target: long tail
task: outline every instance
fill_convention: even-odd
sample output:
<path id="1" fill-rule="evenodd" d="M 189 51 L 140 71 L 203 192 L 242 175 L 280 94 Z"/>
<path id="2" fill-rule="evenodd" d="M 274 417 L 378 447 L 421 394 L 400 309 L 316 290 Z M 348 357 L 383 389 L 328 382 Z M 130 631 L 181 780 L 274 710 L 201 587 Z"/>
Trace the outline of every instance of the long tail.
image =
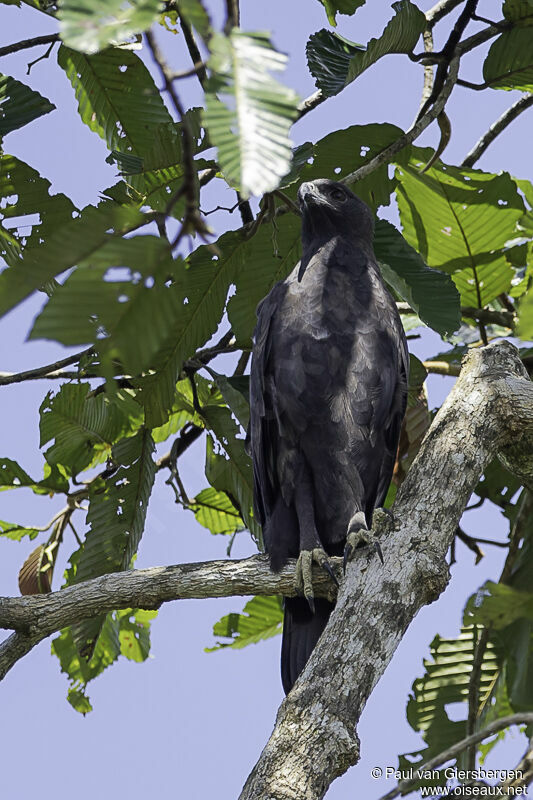
<path id="1" fill-rule="evenodd" d="M 282 682 L 285 693 L 288 694 L 297 678 L 303 669 L 308 659 L 327 623 L 330 615 L 334 607 L 334 603 L 320 598 L 315 598 L 315 614 L 312 613 L 305 598 L 285 598 L 285 603 L 283 633 L 281 653 L 281 670 Z"/>

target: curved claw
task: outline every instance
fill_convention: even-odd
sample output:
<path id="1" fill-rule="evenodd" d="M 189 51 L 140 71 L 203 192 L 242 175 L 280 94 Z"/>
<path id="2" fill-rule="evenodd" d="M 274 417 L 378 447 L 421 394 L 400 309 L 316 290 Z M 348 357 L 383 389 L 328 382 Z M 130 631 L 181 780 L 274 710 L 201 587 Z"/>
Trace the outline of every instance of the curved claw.
<path id="1" fill-rule="evenodd" d="M 380 545 L 378 541 L 377 540 L 374 544 L 374 548 L 381 561 L 382 565 L 384 565 L 384 560 L 382 550 Z"/>
<path id="2" fill-rule="evenodd" d="M 311 595 L 306 594 L 305 597 L 307 601 L 312 614 L 315 614 L 315 610 L 314 595 L 310 594 Z"/>
<path id="3" fill-rule="evenodd" d="M 344 550 L 343 565 L 343 574 L 347 573 L 346 572 L 346 567 L 348 562 L 351 558 L 353 553 L 353 547 L 348 543 L 347 543 Z"/>
<path id="4" fill-rule="evenodd" d="M 327 573 L 334 582 L 335 583 L 337 587 L 339 587 L 339 583 L 332 567 L 330 563 L 326 558 L 321 564 L 322 567 Z"/>

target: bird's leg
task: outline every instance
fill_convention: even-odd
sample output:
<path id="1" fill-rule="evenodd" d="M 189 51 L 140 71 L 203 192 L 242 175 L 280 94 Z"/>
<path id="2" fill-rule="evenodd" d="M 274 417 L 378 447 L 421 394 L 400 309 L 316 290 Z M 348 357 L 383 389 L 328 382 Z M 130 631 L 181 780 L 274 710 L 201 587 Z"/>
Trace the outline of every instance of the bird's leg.
<path id="1" fill-rule="evenodd" d="M 300 533 L 300 554 L 297 561 L 296 570 L 296 588 L 298 592 L 304 595 L 308 602 L 310 609 L 314 614 L 314 593 L 312 579 L 312 573 L 313 563 L 316 563 L 326 571 L 338 586 L 338 582 L 321 542 L 316 527 L 310 481 L 305 477 L 298 484 L 295 493 L 295 504 L 298 518 Z"/>
<path id="2" fill-rule="evenodd" d="M 379 542 L 372 530 L 368 530 L 365 515 L 362 511 L 358 511 L 353 514 L 350 520 L 348 527 L 347 538 L 344 553 L 344 558 L 343 567 L 345 572 L 347 563 L 353 556 L 355 549 L 362 546 L 369 546 L 373 548 L 378 555 L 383 564 L 383 556 Z"/>

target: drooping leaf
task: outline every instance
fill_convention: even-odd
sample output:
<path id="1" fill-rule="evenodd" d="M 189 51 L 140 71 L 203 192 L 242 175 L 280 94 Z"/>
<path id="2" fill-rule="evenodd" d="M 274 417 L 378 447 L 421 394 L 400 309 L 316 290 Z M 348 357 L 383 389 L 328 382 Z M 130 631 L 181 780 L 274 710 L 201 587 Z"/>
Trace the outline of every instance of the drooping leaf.
<path id="1" fill-rule="evenodd" d="M 58 657 L 62 671 L 68 676 L 70 683 L 67 698 L 74 709 L 84 714 L 92 710 L 92 706 L 86 693 L 87 684 L 99 675 L 121 655 L 138 662 L 143 661 L 148 657 L 150 648 L 150 633 L 149 624 L 158 612 L 132 609 L 123 609 L 106 615 L 92 655 L 89 661 L 80 656 L 70 628 L 64 629 L 52 643 L 52 653 Z"/>
<path id="2" fill-rule="evenodd" d="M 218 149 L 218 160 L 227 180 L 241 191 L 243 197 L 274 190 L 290 167 L 292 150 L 288 132 L 297 114 L 297 94 L 271 77 L 271 71 L 280 71 L 285 67 L 286 57 L 274 50 L 267 35 L 263 33 L 244 33 L 234 28 L 229 36 L 215 35 L 210 41 L 211 57 L 209 63 L 212 73 L 207 86 L 205 120 L 212 142 Z M 229 95 L 234 101 L 234 106 L 228 106 L 219 97 Z"/>
<path id="3" fill-rule="evenodd" d="M 326 29 L 322 29 L 311 35 L 306 46 L 307 61 L 309 70 L 315 79 L 317 85 L 326 96 L 333 96 L 337 94 L 346 86 L 348 73 L 352 59 L 357 52 L 365 52 L 366 48 L 360 44 L 352 42 L 339 34 L 330 31 Z"/>
<path id="4" fill-rule="evenodd" d="M 336 26 L 336 16 L 338 13 L 344 15 L 353 15 L 357 9 L 363 5 L 366 0 L 319 0 L 325 8 L 329 23 L 334 26 Z"/>
<path id="5" fill-rule="evenodd" d="M 236 531 L 244 529 L 244 524 L 240 514 L 225 492 L 209 487 L 199 492 L 188 507 L 194 512 L 197 521 L 213 534 L 232 534 Z"/>
<path id="6" fill-rule="evenodd" d="M 63 68 L 75 91 L 80 117 L 86 125 L 105 140 L 109 149 L 143 157 L 152 147 L 154 131 L 159 125 L 173 121 L 148 70 L 140 58 L 134 53 L 125 49 L 114 48 L 89 56 L 62 46 L 58 54 L 58 63 Z"/>
<path id="7" fill-rule="evenodd" d="M 504 17 L 508 20 L 513 22 L 519 20 L 529 17 L 533 17 L 533 4 L 532 0 L 504 0 L 502 9 Z"/>
<path id="8" fill-rule="evenodd" d="M 519 308 L 519 322 L 517 331 L 521 338 L 527 341 L 533 341 L 533 290 L 529 288 L 529 290 L 522 299 Z"/>
<path id="9" fill-rule="evenodd" d="M 385 220 L 377 220 L 374 238 L 374 249 L 385 279 L 419 316 L 422 321 L 442 335 L 450 334 L 459 328 L 461 321 L 461 312 L 459 295 L 449 275 L 437 270 L 428 268 L 423 259 L 392 224 Z"/>
<path id="10" fill-rule="evenodd" d="M 533 44 L 530 25 L 525 27 L 514 27 L 508 31 L 504 31 L 492 44 L 483 65 L 483 76 L 485 81 L 491 88 L 509 90 L 533 91 Z"/>
<path id="11" fill-rule="evenodd" d="M 454 703 L 468 704 L 469 686 L 478 634 L 478 629 L 474 627 L 463 627 L 460 636 L 456 639 L 445 639 L 437 635 L 431 644 L 431 660 L 424 660 L 425 673 L 423 677 L 415 680 L 407 707 L 407 719 L 413 729 L 422 735 L 427 745 L 425 749 L 399 757 L 401 768 L 418 764 L 442 752 L 465 736 L 466 720 L 453 720 L 448 716 L 447 706 Z M 480 673 L 479 690 L 479 713 L 489 700 L 499 671 L 499 667 L 494 646 L 489 642 L 485 650 Z"/>
<path id="12" fill-rule="evenodd" d="M 422 175 L 418 168 L 428 161 L 430 151 L 417 149 L 410 164 L 397 169 L 398 181 L 397 196 L 404 236 L 426 261 L 428 265 L 451 273 L 461 296 L 462 305 L 482 307 L 510 288 L 514 273 L 507 260 L 504 251 L 506 242 L 513 238 L 516 225 L 524 210 L 523 203 L 515 184 L 507 174 L 494 175 L 477 170 L 464 169 L 438 164 Z"/>
<path id="13" fill-rule="evenodd" d="M 126 41 L 136 34 L 147 30 L 157 19 L 163 8 L 162 0 L 128 0 L 127 4 L 120 0 L 62 0 L 58 13 L 62 41 L 69 47 L 87 54 L 93 54 L 111 45 L 116 45 Z"/>
<path id="14" fill-rule="evenodd" d="M 250 460 L 244 450 L 244 442 L 239 456 L 239 446 L 232 442 L 232 459 L 227 458 L 222 452 L 217 452 L 212 436 L 208 435 L 206 439 L 206 462 L 205 473 L 209 482 L 214 489 L 225 492 L 233 503 L 238 509 L 246 526 L 259 544 L 261 550 L 261 533 L 260 528 L 253 516 L 253 480 Z"/>
<path id="15" fill-rule="evenodd" d="M 19 590 L 22 595 L 26 595 L 47 593 L 51 591 L 53 574 L 54 569 L 59 550 L 61 531 L 61 523 L 57 522 L 47 542 L 38 546 L 25 560 L 19 572 L 18 579 Z"/>
<path id="16" fill-rule="evenodd" d="M 54 439 L 54 442 L 45 453 L 46 460 L 53 465 L 61 465 L 74 475 L 89 466 L 98 452 L 104 457 L 110 454 L 112 444 L 129 430 L 129 422 L 117 404 L 109 399 L 105 393 L 93 394 L 89 383 L 64 384 L 56 395 L 47 394 L 40 408 L 40 447 Z"/>
<path id="17" fill-rule="evenodd" d="M 63 194 L 49 194 L 51 183 L 40 176 L 38 172 L 12 155 L 0 154 L 0 255 L 11 267 L 17 262 L 23 249 L 44 241 L 51 232 L 71 219 L 75 211 L 73 203 Z"/>
<path id="18" fill-rule="evenodd" d="M 506 469 L 498 459 L 494 459 L 485 469 L 483 476 L 476 487 L 475 492 L 479 497 L 487 499 L 504 510 L 510 506 L 512 498 L 517 492 L 521 485 L 520 480 Z"/>
<path id="19" fill-rule="evenodd" d="M 155 475 L 155 465 L 153 458 L 154 445 L 150 432 L 142 428 L 133 436 L 122 440 L 113 447 L 111 459 L 117 467 L 116 471 L 103 482 L 92 482 L 90 492 L 90 499 L 87 521 L 89 528 L 81 549 L 71 561 L 72 566 L 68 573 L 67 585 L 81 582 L 97 576 L 131 568 L 132 557 L 136 554 L 144 529 L 146 513 Z M 76 645 L 85 660 L 91 659 L 97 652 L 96 647 L 105 617 L 98 617 L 73 626 L 73 634 Z"/>
<path id="20" fill-rule="evenodd" d="M 213 627 L 213 636 L 228 638 L 230 642 L 218 641 L 213 647 L 205 648 L 206 652 L 213 652 L 228 647 L 239 649 L 253 643 L 270 638 L 275 635 L 281 633 L 283 614 L 282 598 L 278 596 L 269 597 L 257 596 L 245 604 L 242 613 L 231 613 L 223 617 Z"/>
<path id="21" fill-rule="evenodd" d="M 239 376 L 227 377 L 214 371 L 210 367 L 205 367 L 213 378 L 231 412 L 232 412 L 242 427 L 246 430 L 248 426 L 250 414 L 249 401 L 249 376 Z"/>
<path id="22" fill-rule="evenodd" d="M 81 216 L 63 225 L 52 232 L 45 243 L 26 248 L 22 259 L 0 274 L 0 316 L 5 314 L 33 292 L 41 288 L 58 275 L 87 258 L 113 237 L 109 230 L 114 230 L 115 234 L 124 233 L 138 226 L 142 219 L 140 212 L 132 207 L 123 207 L 115 204 L 99 209 L 88 206 Z"/>
<path id="23" fill-rule="evenodd" d="M 12 77 L 0 74 L 0 138 L 13 131 L 20 128 L 41 116 L 48 113 L 56 108 L 49 100 Z"/>
<path id="24" fill-rule="evenodd" d="M 409 0 L 401 0 L 392 4 L 396 15 L 391 19 L 379 38 L 370 40 L 366 49 L 327 30 L 321 30 L 310 37 L 306 49 L 309 69 L 316 81 L 316 85 L 326 96 L 336 94 L 382 57 L 392 53 L 408 53 L 412 51 L 426 26 L 426 16 Z"/>

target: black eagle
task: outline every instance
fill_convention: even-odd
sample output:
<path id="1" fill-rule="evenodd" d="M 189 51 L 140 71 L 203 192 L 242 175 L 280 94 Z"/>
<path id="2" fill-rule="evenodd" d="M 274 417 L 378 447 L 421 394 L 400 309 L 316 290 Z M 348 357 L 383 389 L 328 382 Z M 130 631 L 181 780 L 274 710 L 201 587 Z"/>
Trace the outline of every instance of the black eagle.
<path id="1" fill-rule="evenodd" d="M 371 542 L 372 511 L 383 504 L 392 475 L 403 416 L 406 408 L 409 359 L 404 331 L 394 301 L 385 286 L 373 250 L 373 213 L 343 184 L 323 179 L 300 185 L 298 196 L 302 217 L 302 259 L 285 281 L 278 283 L 258 306 L 250 384 L 251 413 L 248 442 L 253 461 L 255 513 L 263 529 L 264 540 L 273 570 L 279 570 L 290 557 L 298 558 L 297 581 L 304 598 L 286 598 L 281 659 L 282 683 L 288 694 L 328 621 L 334 604 L 313 596 L 311 573 L 313 560 L 331 572 L 328 556 L 349 555 L 358 543 Z"/>

